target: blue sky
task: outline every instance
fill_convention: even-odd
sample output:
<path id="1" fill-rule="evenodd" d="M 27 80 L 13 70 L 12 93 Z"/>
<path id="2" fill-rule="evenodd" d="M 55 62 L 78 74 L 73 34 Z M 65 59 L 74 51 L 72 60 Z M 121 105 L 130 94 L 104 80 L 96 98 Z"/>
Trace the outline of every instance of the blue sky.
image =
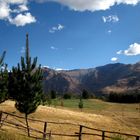
<path id="1" fill-rule="evenodd" d="M 38 62 L 43 66 L 48 66 L 52 68 L 72 69 L 83 68 L 89 68 L 104 65 L 110 63 L 114 63 L 118 62 L 123 63 L 135 63 L 140 61 L 140 0 L 82 0 L 80 1 L 70 0 L 0 0 L 0 51 L 1 55 L 4 50 L 8 51 L 7 52 L 5 62 L 8 63 L 9 68 L 16 65 L 20 60 L 20 56 L 24 56 L 25 46 L 25 35 L 28 31 L 29 35 L 30 47 L 30 52 L 32 57 L 38 56 Z"/>

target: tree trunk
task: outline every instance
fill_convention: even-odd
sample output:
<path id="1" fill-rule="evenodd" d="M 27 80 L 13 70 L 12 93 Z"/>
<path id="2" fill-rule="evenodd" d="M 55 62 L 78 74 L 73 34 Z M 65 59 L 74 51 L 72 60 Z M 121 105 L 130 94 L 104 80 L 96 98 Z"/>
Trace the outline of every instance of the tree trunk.
<path id="1" fill-rule="evenodd" d="M 30 133 L 28 121 L 28 116 L 29 115 L 25 114 L 25 118 L 27 127 L 27 132 L 29 137 L 30 135 Z"/>

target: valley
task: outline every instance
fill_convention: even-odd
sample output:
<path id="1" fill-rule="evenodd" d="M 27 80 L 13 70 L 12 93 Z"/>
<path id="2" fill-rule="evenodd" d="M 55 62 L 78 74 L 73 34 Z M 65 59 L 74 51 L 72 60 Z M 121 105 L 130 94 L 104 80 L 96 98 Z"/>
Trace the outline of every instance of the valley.
<path id="1" fill-rule="evenodd" d="M 64 100 L 64 105 L 63 107 L 58 104 L 60 103 L 53 105 L 53 103 L 50 107 L 48 106 L 39 106 L 36 112 L 30 115 L 29 114 L 29 118 L 38 119 L 44 121 L 62 122 L 85 125 L 94 128 L 102 130 L 105 130 L 121 132 L 131 134 L 139 135 L 140 133 L 140 113 L 137 109 L 139 106 L 139 104 L 126 104 L 110 103 L 95 99 L 84 100 L 84 107 L 82 111 L 78 109 L 77 104 L 78 106 L 78 99 L 74 99 L 74 100 L 70 99 L 72 100 Z M 79 131 L 77 130 L 79 129 L 72 125 L 59 125 L 49 124 L 47 128 L 47 129 L 52 131 L 53 134 L 53 132 L 70 134 Z M 14 112 L 14 114 L 18 115 L 23 116 L 22 114 L 17 111 L 14 107 L 14 102 L 12 101 L 6 101 L 0 105 L 0 110 L 5 111 L 10 113 Z M 33 123 L 29 121 L 30 126 L 31 126 L 39 130 L 43 129 L 41 123 Z M 62 140 L 76 140 L 75 138 L 71 138 L 59 136 L 52 136 L 53 139 Z M 10 127 L 7 127 L 3 126 L 2 129 L 12 130 Z M 88 136 L 88 140 L 92 139 L 93 137 L 92 137 Z M 83 137 L 83 139 L 87 140 L 87 137 Z M 98 140 L 100 140 L 100 138 L 96 137 L 94 137 Z M 13 130 L 13 132 L 18 130 L 14 129 Z M 17 122 L 19 121 L 17 120 L 13 120 Z M 19 130 L 17 131 L 21 133 Z M 91 132 L 94 133 L 96 132 Z"/>

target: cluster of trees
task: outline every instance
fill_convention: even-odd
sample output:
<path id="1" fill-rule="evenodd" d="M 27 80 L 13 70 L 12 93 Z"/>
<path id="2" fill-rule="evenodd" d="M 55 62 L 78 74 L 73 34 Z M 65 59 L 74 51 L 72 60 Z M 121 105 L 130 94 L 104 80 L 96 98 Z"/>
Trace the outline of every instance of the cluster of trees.
<path id="1" fill-rule="evenodd" d="M 3 63 L 3 62 L 5 55 L 6 52 L 4 52 L 0 58 L 0 102 L 2 102 L 8 99 L 9 98 L 14 100 L 15 102 L 15 106 L 18 111 L 25 114 L 26 123 L 27 125 L 28 135 L 30 135 L 29 130 L 28 120 L 27 118 L 29 114 L 35 112 L 36 108 L 37 110 L 38 105 L 40 105 L 42 101 L 43 92 L 42 89 L 42 80 L 43 76 L 41 68 L 41 66 L 37 66 L 37 57 L 32 60 L 30 56 L 29 52 L 28 33 L 26 36 L 26 50 L 25 57 L 21 57 L 21 62 L 17 64 L 17 66 L 12 68 L 12 71 L 8 72 L 7 67 L 7 65 Z"/>
<path id="2" fill-rule="evenodd" d="M 8 97 L 8 73 L 7 67 L 6 63 L 5 65 L 3 61 L 6 53 L 5 50 L 0 58 L 0 103 L 4 102 Z"/>
<path id="3" fill-rule="evenodd" d="M 44 96 L 43 99 L 43 105 L 49 104 L 48 105 L 50 106 L 52 103 L 52 99 L 54 103 L 55 99 L 57 100 L 61 100 L 62 102 L 63 99 L 67 99 L 65 100 L 70 99 L 87 99 L 95 97 L 96 96 L 94 96 L 86 90 L 84 88 L 82 92 L 79 96 L 79 94 L 67 93 L 62 94 L 58 93 L 54 90 L 52 90 L 49 92 L 43 95 Z"/>
<path id="4" fill-rule="evenodd" d="M 55 90 L 52 90 L 46 94 L 43 95 L 43 100 L 42 104 L 44 105 L 48 105 L 49 106 L 53 104 L 54 106 L 58 105 L 60 106 L 64 106 L 64 98 L 65 100 L 70 99 L 79 99 L 79 102 L 77 107 L 82 110 L 84 106 L 83 98 L 84 99 L 88 99 L 92 97 L 94 97 L 90 95 L 92 94 L 87 91 L 88 90 L 83 89 L 82 93 L 79 95 L 75 95 L 71 93 L 58 94 Z"/>
<path id="5" fill-rule="evenodd" d="M 135 91 L 131 91 L 126 93 L 118 93 L 112 92 L 106 97 L 107 101 L 111 102 L 126 103 L 139 103 L 140 101 L 140 91 L 138 90 L 133 90 Z"/>
<path id="6" fill-rule="evenodd" d="M 79 94 L 67 93 L 62 94 L 58 93 L 54 90 L 49 91 L 51 92 L 46 93 L 47 98 L 53 99 L 60 98 L 66 99 L 77 98 L 81 98 L 81 95 L 83 99 L 95 98 L 94 97 L 94 96 L 86 90 L 84 88 L 82 92 L 79 97 Z"/>

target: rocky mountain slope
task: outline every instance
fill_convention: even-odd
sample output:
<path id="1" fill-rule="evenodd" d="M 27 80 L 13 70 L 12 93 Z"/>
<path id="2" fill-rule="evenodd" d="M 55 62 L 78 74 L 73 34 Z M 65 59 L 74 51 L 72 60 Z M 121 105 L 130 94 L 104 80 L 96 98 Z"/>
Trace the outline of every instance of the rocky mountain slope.
<path id="1" fill-rule="evenodd" d="M 52 69 L 47 68 L 43 68 L 44 74 L 44 78 L 43 83 L 44 87 L 44 91 L 47 92 L 53 89 L 59 93 L 71 92 L 74 93 L 79 93 L 84 89 L 94 93 L 107 93 L 112 91 L 119 92 L 124 92 L 124 91 L 140 89 L 140 63 L 133 64 L 126 64 L 116 63 L 114 64 L 110 64 L 103 66 L 94 68 L 86 69 L 65 70 L 60 71 L 56 71 Z"/>

